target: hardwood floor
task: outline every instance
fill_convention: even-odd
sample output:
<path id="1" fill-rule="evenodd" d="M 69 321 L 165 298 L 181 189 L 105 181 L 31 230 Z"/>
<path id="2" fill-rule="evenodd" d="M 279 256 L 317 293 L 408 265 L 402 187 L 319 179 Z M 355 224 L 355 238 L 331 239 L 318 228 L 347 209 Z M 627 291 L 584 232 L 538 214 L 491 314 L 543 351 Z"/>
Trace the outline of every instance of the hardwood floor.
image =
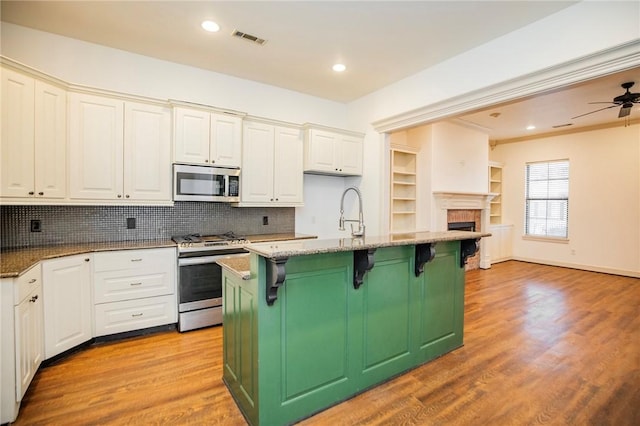
<path id="1" fill-rule="evenodd" d="M 608 425 L 640 425 L 640 280 L 610 275 L 510 261 L 495 265 L 491 269 L 468 272 L 465 301 L 465 346 L 457 350 L 303 421 L 302 425 Z M 220 326 L 182 334 L 170 332 L 92 347 L 38 372 L 24 400 L 16 425 L 53 424 L 203 424 L 242 425 L 246 423 L 222 382 L 222 335 Z"/>

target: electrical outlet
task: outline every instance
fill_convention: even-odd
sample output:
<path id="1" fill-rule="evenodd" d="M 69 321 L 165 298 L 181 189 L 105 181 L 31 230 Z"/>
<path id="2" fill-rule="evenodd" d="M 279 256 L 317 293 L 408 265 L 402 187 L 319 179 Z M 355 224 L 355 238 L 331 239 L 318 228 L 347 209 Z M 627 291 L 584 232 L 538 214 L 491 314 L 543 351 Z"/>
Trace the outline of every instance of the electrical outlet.
<path id="1" fill-rule="evenodd" d="M 135 229 L 136 227 L 136 218 L 127 218 L 126 221 L 127 229 Z"/>
<path id="2" fill-rule="evenodd" d="M 263 216 L 263 225 L 267 225 L 269 224 L 269 220 L 268 216 Z"/>
<path id="3" fill-rule="evenodd" d="M 30 231 L 33 232 L 40 232 L 42 231 L 41 222 L 40 220 L 31 220 L 30 225 Z"/>

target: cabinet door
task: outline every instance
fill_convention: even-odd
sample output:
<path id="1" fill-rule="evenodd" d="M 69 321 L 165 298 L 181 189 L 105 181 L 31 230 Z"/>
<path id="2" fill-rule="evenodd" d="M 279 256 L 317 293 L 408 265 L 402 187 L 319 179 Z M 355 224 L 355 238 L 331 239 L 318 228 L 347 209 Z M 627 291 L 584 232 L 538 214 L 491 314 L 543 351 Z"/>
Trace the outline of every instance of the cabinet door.
<path id="1" fill-rule="evenodd" d="M 43 359 L 43 349 L 42 286 L 37 286 L 21 303 L 14 308 L 15 330 L 16 401 L 21 401 L 23 396 L 32 380 Z"/>
<path id="2" fill-rule="evenodd" d="M 4 197 L 29 197 L 34 195 L 34 79 L 3 68 L 2 73 L 1 119 L 0 162 L 1 170 L 0 195 Z"/>
<path id="3" fill-rule="evenodd" d="M 177 107 L 174 109 L 175 125 L 175 161 L 179 163 L 205 164 L 208 165 L 210 158 L 210 112 Z"/>
<path id="4" fill-rule="evenodd" d="M 336 161 L 336 135 L 332 133 L 314 129 L 309 130 L 308 139 L 306 143 L 305 163 L 304 170 L 310 171 L 334 173 L 339 172 Z"/>
<path id="5" fill-rule="evenodd" d="M 66 91 L 55 86 L 39 81 L 35 81 L 35 122 L 34 126 L 35 138 L 35 192 L 37 197 L 52 198 L 65 198 L 67 193 L 66 186 Z"/>
<path id="6" fill-rule="evenodd" d="M 273 202 L 274 160 L 274 127 L 272 126 L 260 123 L 245 123 L 243 133 L 243 155 L 241 185 L 241 198 L 243 202 L 265 202 L 269 203 Z"/>
<path id="7" fill-rule="evenodd" d="M 125 104 L 124 155 L 124 199 L 171 201 L 171 181 L 170 134 L 171 118 L 169 110 L 159 106 L 129 102 Z"/>
<path id="8" fill-rule="evenodd" d="M 45 358 L 50 358 L 87 341 L 92 338 L 92 314 L 90 256 L 86 255 L 81 255 L 46 261 L 43 264 L 44 316 L 46 327 L 44 334 Z"/>
<path id="9" fill-rule="evenodd" d="M 211 156 L 211 162 L 217 166 L 230 167 L 240 167 L 241 163 L 242 125 L 242 118 L 233 115 L 219 114 L 212 113 L 210 118 Z"/>
<path id="10" fill-rule="evenodd" d="M 275 201 L 281 204 L 291 205 L 303 203 L 303 144 L 300 130 L 286 127 L 276 127 L 275 132 L 274 155 L 274 193 Z"/>
<path id="11" fill-rule="evenodd" d="M 362 175 L 363 163 L 363 140 L 352 136 L 341 135 L 338 139 L 339 151 L 339 172 L 346 175 Z"/>
<path id="12" fill-rule="evenodd" d="M 84 94 L 70 93 L 69 98 L 70 123 L 69 145 L 70 197 L 74 199 L 94 199 L 117 200 L 123 198 L 123 112 L 124 106 L 122 101 Z"/>

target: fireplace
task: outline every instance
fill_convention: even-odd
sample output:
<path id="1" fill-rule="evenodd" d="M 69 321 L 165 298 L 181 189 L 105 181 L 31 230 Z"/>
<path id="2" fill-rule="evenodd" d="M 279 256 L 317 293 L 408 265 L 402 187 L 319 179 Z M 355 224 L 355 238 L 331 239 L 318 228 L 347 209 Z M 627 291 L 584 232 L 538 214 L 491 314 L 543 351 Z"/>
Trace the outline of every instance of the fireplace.
<path id="1" fill-rule="evenodd" d="M 469 231 L 473 232 L 476 228 L 475 227 L 475 222 L 452 222 L 448 223 L 448 230 Z"/>
<path id="2" fill-rule="evenodd" d="M 433 229 L 437 231 L 444 230 L 472 230 L 478 232 L 486 232 L 489 228 L 490 201 L 495 194 L 471 193 L 443 192 L 434 192 L 435 206 Z M 480 242 L 480 251 L 468 259 L 465 270 L 482 268 L 487 270 L 491 264 L 486 239 L 482 238 Z"/>

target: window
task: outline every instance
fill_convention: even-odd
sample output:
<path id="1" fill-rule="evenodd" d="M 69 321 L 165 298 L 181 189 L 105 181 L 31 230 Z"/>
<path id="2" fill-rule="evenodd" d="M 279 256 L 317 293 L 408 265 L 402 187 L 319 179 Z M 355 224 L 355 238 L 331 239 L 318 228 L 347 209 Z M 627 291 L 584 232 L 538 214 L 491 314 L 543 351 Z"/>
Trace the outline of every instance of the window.
<path id="1" fill-rule="evenodd" d="M 564 238 L 568 238 L 568 209 L 569 175 L 569 160 L 564 160 L 557 161 L 530 163 L 526 165 L 526 182 L 525 235 L 534 236 Z"/>

